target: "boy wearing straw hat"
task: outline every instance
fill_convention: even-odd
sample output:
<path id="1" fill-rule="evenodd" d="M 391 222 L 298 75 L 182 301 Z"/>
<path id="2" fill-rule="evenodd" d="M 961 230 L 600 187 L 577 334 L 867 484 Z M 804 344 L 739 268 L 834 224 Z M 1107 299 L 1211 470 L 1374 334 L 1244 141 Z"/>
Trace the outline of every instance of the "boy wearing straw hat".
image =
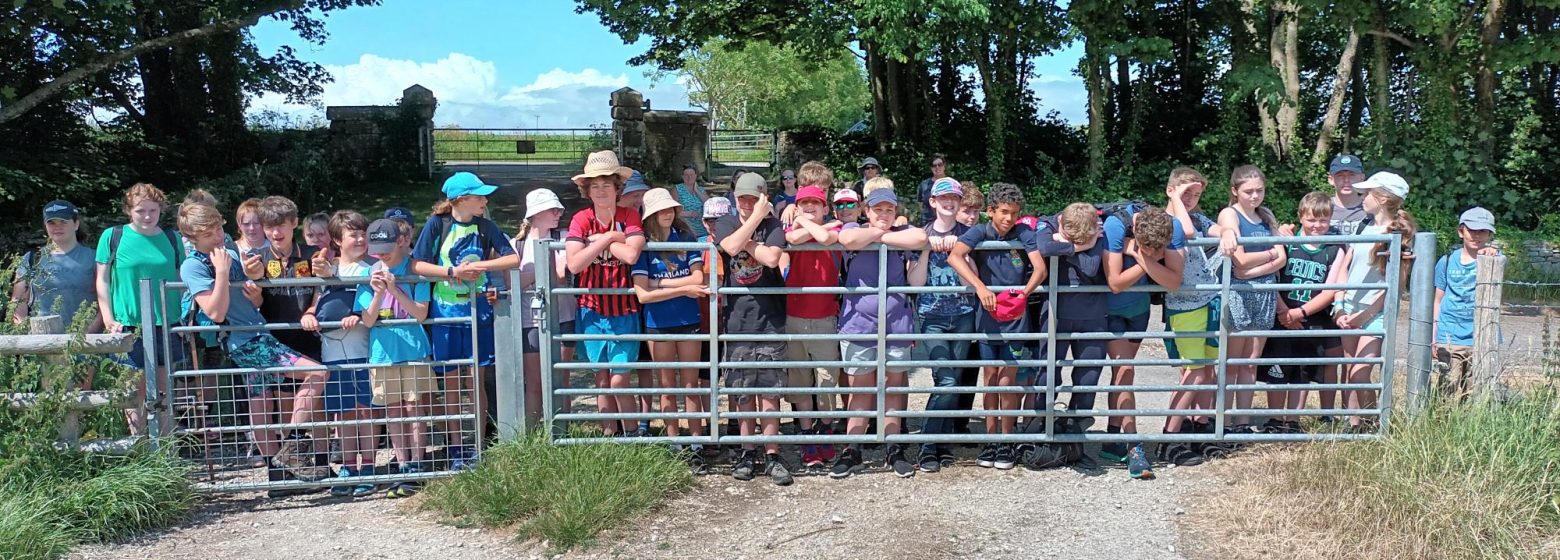
<path id="1" fill-rule="evenodd" d="M 632 289 L 630 266 L 638 260 L 645 241 L 638 209 L 619 207 L 619 195 L 633 170 L 620 165 L 615 153 L 608 150 L 590 154 L 581 173 L 572 178 L 591 206 L 575 214 L 570 224 L 566 241 L 566 259 L 569 272 L 576 274 L 576 287 L 598 289 Z M 640 303 L 634 295 L 581 294 L 578 299 L 579 313 L 576 324 L 581 335 L 613 335 L 636 334 L 640 332 Z M 638 360 L 640 343 L 633 341 L 606 340 L 587 340 L 580 343 L 586 361 L 626 366 L 596 371 L 595 379 L 598 388 L 629 388 L 628 365 Z M 603 397 L 598 408 L 602 413 L 638 413 L 638 404 L 633 396 Z M 609 436 L 628 434 L 638 424 L 632 420 L 602 422 L 604 433 Z"/>

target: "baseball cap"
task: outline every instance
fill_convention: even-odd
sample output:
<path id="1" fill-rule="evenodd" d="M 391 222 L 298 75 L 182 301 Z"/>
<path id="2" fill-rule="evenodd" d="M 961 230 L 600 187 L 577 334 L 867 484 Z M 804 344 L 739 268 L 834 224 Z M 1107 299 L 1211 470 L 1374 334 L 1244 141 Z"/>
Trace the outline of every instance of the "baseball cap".
<path id="1" fill-rule="evenodd" d="M 799 202 L 808 199 L 815 199 L 823 202 L 827 202 L 828 198 L 821 187 L 811 185 L 798 188 L 795 200 Z"/>
<path id="2" fill-rule="evenodd" d="M 885 202 L 897 205 L 899 202 L 896 195 L 892 189 L 877 189 L 869 193 L 866 198 L 866 205 L 870 207 Z"/>
<path id="3" fill-rule="evenodd" d="M 1328 174 L 1330 175 L 1346 171 L 1363 174 L 1363 168 L 1361 160 L 1358 157 L 1351 154 L 1340 154 L 1332 159 L 1329 167 Z"/>
<path id="4" fill-rule="evenodd" d="M 524 217 L 528 219 L 541 212 L 551 209 L 563 209 L 564 207 L 556 194 L 549 189 L 545 188 L 538 188 L 527 193 L 525 202 L 526 206 L 526 212 Z"/>
<path id="5" fill-rule="evenodd" d="M 62 200 L 55 200 L 45 205 L 43 209 L 43 216 L 45 222 L 52 220 L 74 220 L 78 219 L 80 213 L 77 207 L 68 201 Z"/>
<path id="6" fill-rule="evenodd" d="M 734 195 L 739 198 L 743 196 L 747 196 L 762 197 L 764 187 L 766 182 L 760 173 L 746 173 L 737 179 L 734 189 Z"/>
<path id="7" fill-rule="evenodd" d="M 858 167 L 858 171 L 864 169 L 868 167 L 878 167 L 880 170 L 882 167 L 878 161 L 873 157 L 867 157 L 863 159 Z"/>
<path id="8" fill-rule="evenodd" d="M 368 248 L 367 252 L 371 255 L 382 255 L 395 251 L 399 237 L 399 227 L 394 219 L 388 218 L 381 218 L 371 223 L 367 231 Z"/>
<path id="9" fill-rule="evenodd" d="M 957 181 L 951 178 L 942 178 L 933 183 L 930 193 L 930 197 L 936 197 L 944 195 L 951 194 L 962 196 L 963 194 L 962 185 Z"/>
<path id="10" fill-rule="evenodd" d="M 845 188 L 836 193 L 833 198 L 833 202 L 857 202 L 861 200 L 860 196 L 853 189 Z"/>
<path id="11" fill-rule="evenodd" d="M 1488 231 L 1492 233 L 1496 232 L 1494 216 L 1490 211 L 1481 207 L 1474 207 L 1462 213 L 1459 219 L 1459 224 L 1471 230 L 1478 231 Z"/>
<path id="12" fill-rule="evenodd" d="M 649 190 L 649 186 L 640 172 L 636 170 L 631 173 L 629 177 L 625 182 L 622 190 L 622 194 L 628 194 L 634 192 Z"/>
<path id="13" fill-rule="evenodd" d="M 382 217 L 389 219 L 398 219 L 410 224 L 414 224 L 414 217 L 409 209 L 402 207 L 393 207 L 386 210 Z"/>
<path id="14" fill-rule="evenodd" d="M 992 316 L 999 322 L 1007 322 L 1016 320 L 1024 316 L 1027 306 L 1027 298 L 1018 290 L 1006 290 L 996 295 L 996 306 Z"/>
<path id="15" fill-rule="evenodd" d="M 1354 184 L 1354 190 L 1364 190 L 1381 189 L 1400 198 L 1406 199 L 1410 189 L 1408 183 L 1399 175 L 1389 172 L 1379 172 L 1372 175 L 1366 180 Z"/>
<path id="16" fill-rule="evenodd" d="M 468 172 L 458 172 L 447 179 L 443 184 L 442 190 L 448 200 L 468 195 L 487 196 L 494 192 L 499 187 L 485 184 L 475 174 Z"/>
<path id="17" fill-rule="evenodd" d="M 731 210 L 731 203 L 729 199 L 722 197 L 713 197 L 706 200 L 703 206 L 703 219 L 716 219 L 730 214 Z"/>

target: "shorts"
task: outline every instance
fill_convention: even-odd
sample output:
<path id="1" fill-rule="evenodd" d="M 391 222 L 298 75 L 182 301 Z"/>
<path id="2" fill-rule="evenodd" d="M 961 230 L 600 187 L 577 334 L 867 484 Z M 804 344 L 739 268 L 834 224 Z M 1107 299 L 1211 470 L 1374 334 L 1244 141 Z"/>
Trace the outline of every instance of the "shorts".
<path id="1" fill-rule="evenodd" d="M 171 365 L 181 367 L 187 359 L 186 345 L 182 337 L 177 337 L 170 343 L 170 356 L 162 356 L 164 349 L 164 342 L 168 334 L 165 327 L 156 326 L 152 328 L 154 335 L 154 351 L 158 357 L 157 365 L 163 368 L 167 368 Z M 138 328 L 126 327 L 126 332 L 133 332 L 138 335 L 130 350 L 127 354 L 116 355 L 113 359 L 116 363 L 139 370 L 145 369 L 144 343 L 140 335 L 143 331 Z"/>
<path id="2" fill-rule="evenodd" d="M 878 358 L 878 348 L 875 343 L 865 345 L 850 341 L 842 341 L 840 343 L 841 356 L 844 361 L 866 361 L 875 362 Z M 886 361 L 891 362 L 908 360 L 911 347 L 903 345 L 886 345 Z M 847 367 L 843 370 L 847 375 L 856 376 L 877 373 L 877 365 L 869 366 L 859 366 Z M 902 373 L 907 371 L 907 367 L 888 364 L 884 371 L 888 373 Z"/>
<path id="3" fill-rule="evenodd" d="M 1324 357 L 1327 352 L 1323 337 L 1269 337 L 1264 348 L 1262 358 L 1315 358 Z M 1258 367 L 1257 382 L 1274 384 L 1323 383 L 1325 369 L 1332 366 L 1312 365 L 1268 365 Z M 1321 327 L 1307 327 L 1314 330 Z"/>
<path id="4" fill-rule="evenodd" d="M 1147 330 L 1148 325 L 1149 313 L 1144 313 L 1134 317 L 1126 317 L 1107 314 L 1106 319 L 1107 324 L 1106 331 L 1115 333 L 1134 332 L 1142 332 Z M 1142 344 L 1143 338 L 1128 338 L 1127 340 L 1134 344 Z"/>
<path id="5" fill-rule="evenodd" d="M 841 356 L 839 343 L 833 340 L 795 340 L 787 343 L 787 360 L 792 361 L 839 361 Z M 840 369 L 831 367 L 815 367 L 811 368 L 788 368 L 788 387 L 838 387 Z M 833 317 L 810 319 L 788 316 L 785 327 L 787 334 L 838 334 L 837 320 Z M 787 394 L 786 399 L 794 404 L 798 402 L 816 402 L 821 411 L 834 411 L 835 395 L 817 395 Z"/>
<path id="6" fill-rule="evenodd" d="M 261 333 L 234 349 L 229 355 L 236 367 L 257 370 L 244 373 L 245 384 L 251 396 L 258 396 L 268 391 L 279 391 L 288 378 L 279 372 L 262 370 L 266 368 L 281 367 L 293 367 L 306 358 L 299 353 L 284 345 L 269 333 Z"/>
<path id="7" fill-rule="evenodd" d="M 530 354 L 540 353 L 540 339 L 539 328 L 535 327 L 528 327 L 523 329 L 522 343 L 523 349 L 523 353 Z M 573 321 L 560 323 L 555 334 L 576 334 L 575 329 L 575 325 Z M 571 340 L 559 342 L 561 346 L 567 348 L 575 348 L 575 342 Z M 554 356 L 555 361 L 558 357 Z"/>
<path id="8" fill-rule="evenodd" d="M 373 368 L 370 373 L 372 404 L 378 406 L 395 405 L 405 402 L 414 402 L 423 397 L 434 395 L 438 390 L 438 384 L 429 368 L 425 366 L 408 365 Z"/>
<path id="9" fill-rule="evenodd" d="M 577 323 L 580 335 L 620 335 L 640 333 L 640 318 L 637 313 L 611 317 L 602 315 L 590 308 L 580 308 Z M 585 340 L 580 343 L 584 355 L 576 357 L 588 362 L 622 364 L 632 363 L 639 360 L 640 342 L 629 340 Z M 611 374 L 626 374 L 631 370 L 627 368 L 612 368 Z"/>
<path id="10" fill-rule="evenodd" d="M 1277 292 L 1271 291 L 1239 291 L 1231 290 L 1228 295 L 1230 300 L 1225 307 L 1229 310 L 1231 331 L 1238 332 L 1253 330 L 1268 330 L 1274 327 L 1276 310 Z M 1259 283 L 1272 283 L 1276 278 L 1270 275 L 1263 277 L 1236 282 L 1236 285 L 1247 285 Z"/>
<path id="11" fill-rule="evenodd" d="M 1173 332 L 1206 332 L 1216 325 L 1219 312 L 1219 300 L 1215 299 L 1208 305 L 1187 311 L 1169 311 L 1166 320 L 1166 327 Z M 1167 345 L 1167 354 L 1170 359 L 1205 360 L 1217 360 L 1219 352 L 1218 337 L 1206 338 L 1174 338 L 1172 344 Z M 1197 369 L 1205 365 L 1185 365 L 1182 369 Z"/>
<path id="12" fill-rule="evenodd" d="M 787 374 L 783 368 L 725 368 L 722 372 L 726 388 L 775 388 L 774 395 L 778 396 L 783 393 L 782 389 L 786 386 Z M 724 346 L 722 361 L 729 362 L 750 362 L 783 361 L 787 352 L 787 342 L 762 341 L 760 342 L 727 342 Z M 741 395 L 734 397 L 740 402 L 747 402 L 751 400 L 752 395 Z"/>
<path id="13" fill-rule="evenodd" d="M 354 369 L 352 370 L 337 370 L 331 371 L 324 390 L 323 401 L 324 411 L 329 414 L 337 414 L 351 411 L 358 408 L 366 408 L 372 405 L 373 395 L 369 369 Z M 365 363 L 364 360 L 347 359 L 327 362 L 324 365 L 335 366 Z"/>
<path id="14" fill-rule="evenodd" d="M 1368 324 L 1361 326 L 1356 326 L 1356 329 L 1378 331 L 1384 331 L 1385 325 L 1385 317 L 1386 313 L 1384 309 L 1377 313 Z M 1337 305 L 1336 309 L 1346 314 L 1356 313 L 1354 306 L 1351 302 L 1345 300 Z M 1383 335 L 1362 335 L 1369 336 L 1379 337 Z"/>
<path id="15" fill-rule="evenodd" d="M 432 344 L 432 356 L 435 361 L 442 361 L 472 359 L 472 351 L 471 324 L 436 324 L 430 326 L 430 340 Z M 477 321 L 478 338 L 477 342 L 478 348 L 477 365 L 481 367 L 492 366 L 494 362 L 494 328 L 492 316 L 490 312 L 486 317 L 479 315 Z M 435 366 L 434 371 L 441 374 L 466 366 L 454 365 Z"/>
<path id="16" fill-rule="evenodd" d="M 701 325 L 696 323 L 682 326 L 663 328 L 655 328 L 645 327 L 646 334 L 679 335 L 699 334 Z"/>

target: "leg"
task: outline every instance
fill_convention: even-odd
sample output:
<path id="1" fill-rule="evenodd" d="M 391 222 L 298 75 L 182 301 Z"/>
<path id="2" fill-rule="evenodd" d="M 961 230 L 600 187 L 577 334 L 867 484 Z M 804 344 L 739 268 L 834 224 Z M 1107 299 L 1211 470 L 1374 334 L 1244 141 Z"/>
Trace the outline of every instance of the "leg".
<path id="1" fill-rule="evenodd" d="M 250 425 L 257 426 L 272 423 L 273 405 L 276 396 L 274 392 L 266 391 L 262 392 L 257 388 L 251 387 L 249 405 Z M 274 430 L 257 428 L 252 430 L 252 438 L 264 457 L 273 457 L 279 449 L 279 443 L 276 438 Z"/>
<path id="2" fill-rule="evenodd" d="M 1354 353 L 1349 357 L 1360 358 L 1374 358 L 1380 356 L 1382 338 L 1373 336 L 1347 337 L 1352 340 L 1352 344 L 1346 340 L 1346 348 L 1352 348 Z M 1371 382 L 1372 370 L 1372 364 L 1348 364 L 1349 371 L 1346 382 L 1353 384 L 1366 384 Z M 1356 409 L 1367 409 L 1375 406 L 1375 392 L 1367 389 L 1350 391 L 1351 397 L 1348 407 Z M 1359 426 L 1363 420 L 1360 416 L 1353 416 L 1351 425 Z"/>
<path id="3" fill-rule="evenodd" d="M 679 342 L 655 341 L 649 343 L 652 360 L 660 362 L 677 361 L 682 359 L 678 350 Z M 657 371 L 658 375 L 657 386 L 664 389 L 668 389 L 678 387 L 678 383 L 680 368 L 662 368 Z M 659 398 L 660 404 L 659 410 L 663 413 L 672 414 L 678 411 L 677 396 L 672 394 L 662 394 Z M 668 418 L 663 421 L 667 436 L 680 436 L 680 420 Z"/>
<path id="4" fill-rule="evenodd" d="M 1001 410 L 1000 393 L 988 391 L 982 394 L 982 408 L 986 412 L 984 420 L 985 433 L 991 434 L 1000 433 L 1000 419 L 991 412 Z M 1000 386 L 1001 372 L 1004 368 L 998 367 L 985 367 L 984 372 L 984 385 L 988 388 Z"/>
<path id="5" fill-rule="evenodd" d="M 596 395 L 598 413 L 608 414 L 618 412 L 617 401 L 612 397 L 600 393 Z M 597 370 L 594 375 L 594 382 L 597 389 L 610 389 L 612 375 L 610 370 Z M 602 420 L 601 425 L 603 434 L 610 437 L 620 433 L 620 422 L 611 420 Z"/>
<path id="6" fill-rule="evenodd" d="M 411 458 L 412 440 L 410 436 L 411 426 L 408 422 L 392 421 L 388 425 L 392 446 L 397 463 L 404 465 L 411 464 Z M 401 402 L 401 395 L 397 394 L 388 396 L 391 400 L 386 403 L 386 415 L 393 420 L 417 415 L 415 402 Z"/>
<path id="7" fill-rule="evenodd" d="M 779 395 L 763 395 L 757 399 L 763 412 L 780 412 L 780 399 Z M 766 436 L 777 436 L 780 432 L 779 427 L 780 419 L 776 417 L 761 418 L 762 433 Z M 766 443 L 764 446 L 767 454 L 780 454 L 780 447 L 779 443 Z"/>
<path id="8" fill-rule="evenodd" d="M 814 368 L 788 368 L 788 387 L 804 387 L 809 388 L 815 385 Z M 813 341 L 793 341 L 787 345 L 787 359 L 791 361 L 810 361 L 808 350 L 817 343 Z M 788 394 L 785 399 L 790 402 L 794 412 L 809 412 L 814 409 L 815 395 Z M 799 334 L 811 334 L 804 324 L 806 319 L 788 317 L 786 327 L 788 333 Z M 800 417 L 797 420 L 799 428 L 803 431 L 811 430 L 815 422 L 814 418 Z M 829 341 L 823 343 L 833 345 Z"/>
<path id="9" fill-rule="evenodd" d="M 1107 342 L 1106 355 L 1108 359 L 1134 359 L 1139 352 L 1140 342 L 1128 339 L 1115 339 Z M 1136 407 L 1135 392 L 1113 392 L 1108 394 L 1108 407 L 1112 410 L 1130 410 Z M 1135 370 L 1134 366 L 1112 366 L 1112 386 L 1130 387 L 1134 382 Z M 1122 433 L 1136 433 L 1136 419 L 1132 416 L 1112 416 L 1108 421 L 1108 425 L 1118 427 Z"/>
<path id="10" fill-rule="evenodd" d="M 1022 399 L 1022 394 L 1009 392 L 996 395 L 998 405 L 997 409 L 1004 413 L 1016 411 Z M 997 431 L 992 433 L 1010 434 L 1014 432 L 1017 418 L 1009 415 L 988 416 L 987 423 L 991 426 L 992 420 L 996 420 Z M 1016 383 L 1017 367 L 996 368 L 995 386 L 1002 387 L 1013 387 Z"/>
<path id="11" fill-rule="evenodd" d="M 676 386 L 686 389 L 695 389 L 700 387 L 700 371 L 696 368 L 684 368 L 679 370 Z M 679 359 L 691 361 L 699 356 L 704 343 L 695 341 L 684 341 L 676 343 Z M 684 397 L 684 404 L 687 413 L 701 413 L 707 410 L 704 406 L 705 398 L 699 395 L 689 395 Z M 701 436 L 705 435 L 703 420 L 691 419 L 688 421 L 690 434 L 694 436 Z M 675 401 L 672 408 L 675 409 Z"/>
<path id="12" fill-rule="evenodd" d="M 544 398 L 541 380 L 542 376 L 540 360 L 540 353 L 525 353 L 523 357 L 523 368 L 525 375 L 525 392 L 524 396 L 525 418 L 532 429 L 536 429 L 543 416 L 543 406 Z"/>
<path id="13" fill-rule="evenodd" d="M 909 395 L 904 393 L 886 395 L 886 406 L 888 411 L 903 411 L 907 409 Z M 886 387 L 908 387 L 907 372 L 903 371 L 891 372 L 886 372 Z M 886 417 L 884 424 L 885 434 L 904 434 L 903 425 L 905 419 L 900 417 Z"/>
<path id="14" fill-rule="evenodd" d="M 876 395 L 871 393 L 852 393 L 846 397 L 848 410 L 852 412 L 862 412 L 876 410 Z M 862 373 L 854 374 L 847 370 L 845 378 L 847 385 L 853 388 L 876 388 L 876 368 L 861 368 Z M 872 419 L 865 417 L 852 417 L 847 420 L 847 434 L 854 435 L 866 434 L 868 425 Z"/>
<path id="15" fill-rule="evenodd" d="M 1252 347 L 1256 339 L 1243 337 L 1229 339 L 1230 348 L 1227 353 L 1228 358 L 1245 358 L 1250 356 Z M 1254 398 L 1252 391 L 1235 391 L 1232 395 L 1228 395 L 1225 401 L 1225 409 L 1249 409 Z M 1246 366 L 1226 366 L 1226 374 L 1227 383 L 1234 384 L 1248 384 Z M 1236 425 L 1250 424 L 1249 417 L 1240 416 L 1230 418 L 1230 423 Z M 1250 375 L 1254 379 L 1255 372 L 1253 367 Z"/>

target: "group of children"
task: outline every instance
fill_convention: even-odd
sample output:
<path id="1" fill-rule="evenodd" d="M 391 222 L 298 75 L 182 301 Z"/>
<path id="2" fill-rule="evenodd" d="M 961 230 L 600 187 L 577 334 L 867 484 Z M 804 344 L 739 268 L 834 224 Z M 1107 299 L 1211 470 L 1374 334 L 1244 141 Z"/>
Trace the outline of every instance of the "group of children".
<path id="1" fill-rule="evenodd" d="M 1313 192 L 1300 199 L 1295 226 L 1281 223 L 1265 205 L 1266 178 L 1252 165 L 1232 172 L 1229 204 L 1211 218 L 1199 209 L 1208 180 L 1188 167 L 1170 172 L 1163 203 L 1070 204 L 1055 216 L 1025 216 L 1024 195 L 1016 185 L 996 182 L 983 191 L 943 175 L 924 185 L 925 201 L 901 201 L 887 176 L 832 192 L 834 173 L 816 161 L 801 166 L 784 210 L 774 211 L 762 176 L 750 172 L 736 179 L 730 199 L 648 188 L 625 206 L 624 187 L 642 179 L 608 151 L 591 154 L 575 182 L 588 205 L 563 225 L 564 205 L 546 188 L 527 193 L 525 217 L 513 239 L 485 215 L 493 186 L 466 172 L 444 182 L 442 199 L 419 233 L 403 208 L 374 221 L 347 209 L 304 224 L 309 243 L 294 241 L 298 208 L 281 196 L 246 202 L 236 211 L 239 239 L 229 239 L 213 199 L 195 194 L 177 209 L 188 257 L 177 261 L 186 307 L 199 323 L 236 327 L 207 342 L 242 369 L 254 440 L 273 480 L 337 478 L 333 494 L 362 496 L 386 487 L 351 479 L 377 474 L 378 424 L 387 426 L 397 473 L 415 474 L 429 466 L 430 427 L 442 427 L 451 468 L 463 469 L 477 458 L 455 419 L 470 394 L 479 427 L 492 414 L 493 310 L 507 270 L 519 268 L 521 283 L 510 292 L 521 308 L 528 412 L 536 416 L 544 405 L 539 363 L 545 324 L 585 336 L 553 359 L 600 364 L 593 378 L 599 388 L 707 388 L 707 367 L 639 369 L 642 360 L 695 363 L 709 360 L 710 344 L 692 337 L 644 344 L 612 335 L 697 335 L 716 325 L 729 339 L 718 346 L 724 392 L 742 416 L 735 429 L 740 436 L 780 434 L 783 399 L 801 434 L 907 433 L 909 424 L 894 414 L 875 424 L 876 393 L 851 391 L 836 402 L 834 388 L 875 388 L 881 359 L 887 387 L 908 387 L 906 360 L 1004 362 L 981 370 L 986 433 L 1044 432 L 1034 411 L 1055 406 L 1034 362 L 1053 352 L 1057 360 L 1132 360 L 1149 332 L 1151 295 L 1135 286 L 1161 286 L 1165 331 L 1210 335 L 1165 339 L 1171 359 L 1182 359 L 1182 385 L 1213 385 L 1219 321 L 1229 321 L 1229 358 L 1342 357 L 1364 360 L 1380 357 L 1386 290 L 1242 289 L 1243 284 L 1384 283 L 1390 258 L 1385 243 L 1285 243 L 1281 236 L 1400 233 L 1410 241 L 1416 225 L 1403 207 L 1408 183 L 1389 171 L 1365 179 L 1358 158 L 1339 155 L 1328 170 L 1333 193 Z M 1488 246 L 1495 225 L 1489 212 L 1475 207 L 1460 220 L 1461 249 L 1436 264 L 1438 357 L 1453 367 L 1453 388 L 1462 387 L 1471 341 L 1473 262 Z M 716 404 L 690 390 L 683 395 L 598 397 L 602 413 L 684 412 L 688 421 L 666 420 L 668 435 L 720 429 L 695 418 Z M 1371 383 L 1369 362 L 1340 366 L 1227 366 L 1228 383 Z M 1067 401 L 1052 429 L 1057 434 L 1089 430 L 1101 366 L 1054 368 Z M 1077 444 L 991 444 L 975 458 L 980 467 L 1049 466 L 1077 459 Z M 1192 388 L 1172 393 L 1165 433 L 1211 434 L 1215 392 Z M 1307 390 L 1269 390 L 1270 420 L 1259 426 L 1248 416 L 1227 416 L 1227 433 L 1296 431 Z M 955 463 L 950 444 L 886 445 L 881 463 L 903 478 Z M 736 451 L 731 475 L 744 481 L 762 473 L 783 486 L 794 479 L 778 444 L 743 444 Z M 861 445 L 803 444 L 801 466 L 845 479 L 868 462 Z M 925 410 L 951 412 L 920 423 L 921 434 L 959 433 L 970 406 L 957 392 L 931 394 Z M 1148 450 L 1128 437 L 1100 449 L 1104 459 L 1126 463 L 1133 478 L 1153 477 Z M 1230 445 L 1173 443 L 1157 449 L 1160 460 L 1183 466 L 1229 451 Z M 1134 410 L 1133 367 L 1113 366 L 1109 408 Z M 254 281 L 312 276 L 365 280 L 322 288 L 254 285 Z M 534 288 L 541 273 L 559 285 L 617 291 L 540 299 Z M 931 367 L 936 388 L 975 386 L 962 367 Z M 601 422 L 607 436 L 647 435 L 651 426 L 636 419 Z M 1342 391 L 1342 409 L 1373 408 L 1374 390 Z M 696 472 L 706 472 L 714 451 L 695 444 L 682 452 Z M 1359 331 L 1346 336 L 1265 337 L 1274 329 Z M 646 249 L 646 242 L 709 242 L 714 251 Z M 328 418 L 347 421 L 333 431 L 272 428 Z M 341 466 L 331 473 L 320 438 L 340 438 Z M 874 363 L 850 367 L 777 368 L 771 361 Z M 1137 433 L 1133 415 L 1110 415 L 1106 433 Z M 563 241 L 542 271 L 535 240 Z M 1040 286 L 1052 277 L 1059 286 L 1108 288 L 1060 292 L 1051 303 Z M 924 294 L 876 294 L 883 283 L 928 288 Z M 884 403 L 890 412 L 908 410 L 908 394 L 890 391 Z M 1252 391 L 1233 391 L 1226 408 L 1251 409 Z M 1225 262 L 1234 287 L 1224 299 L 1217 288 Z M 389 485 L 392 497 L 416 493 L 416 481 Z M 1316 391 L 1323 409 L 1338 404 L 1338 391 Z M 254 327 L 281 322 L 302 326 L 273 334 Z M 1370 417 L 1347 418 L 1354 429 L 1372 430 Z M 930 210 L 912 226 L 905 207 Z M 710 273 L 723 290 L 712 295 Z"/>

